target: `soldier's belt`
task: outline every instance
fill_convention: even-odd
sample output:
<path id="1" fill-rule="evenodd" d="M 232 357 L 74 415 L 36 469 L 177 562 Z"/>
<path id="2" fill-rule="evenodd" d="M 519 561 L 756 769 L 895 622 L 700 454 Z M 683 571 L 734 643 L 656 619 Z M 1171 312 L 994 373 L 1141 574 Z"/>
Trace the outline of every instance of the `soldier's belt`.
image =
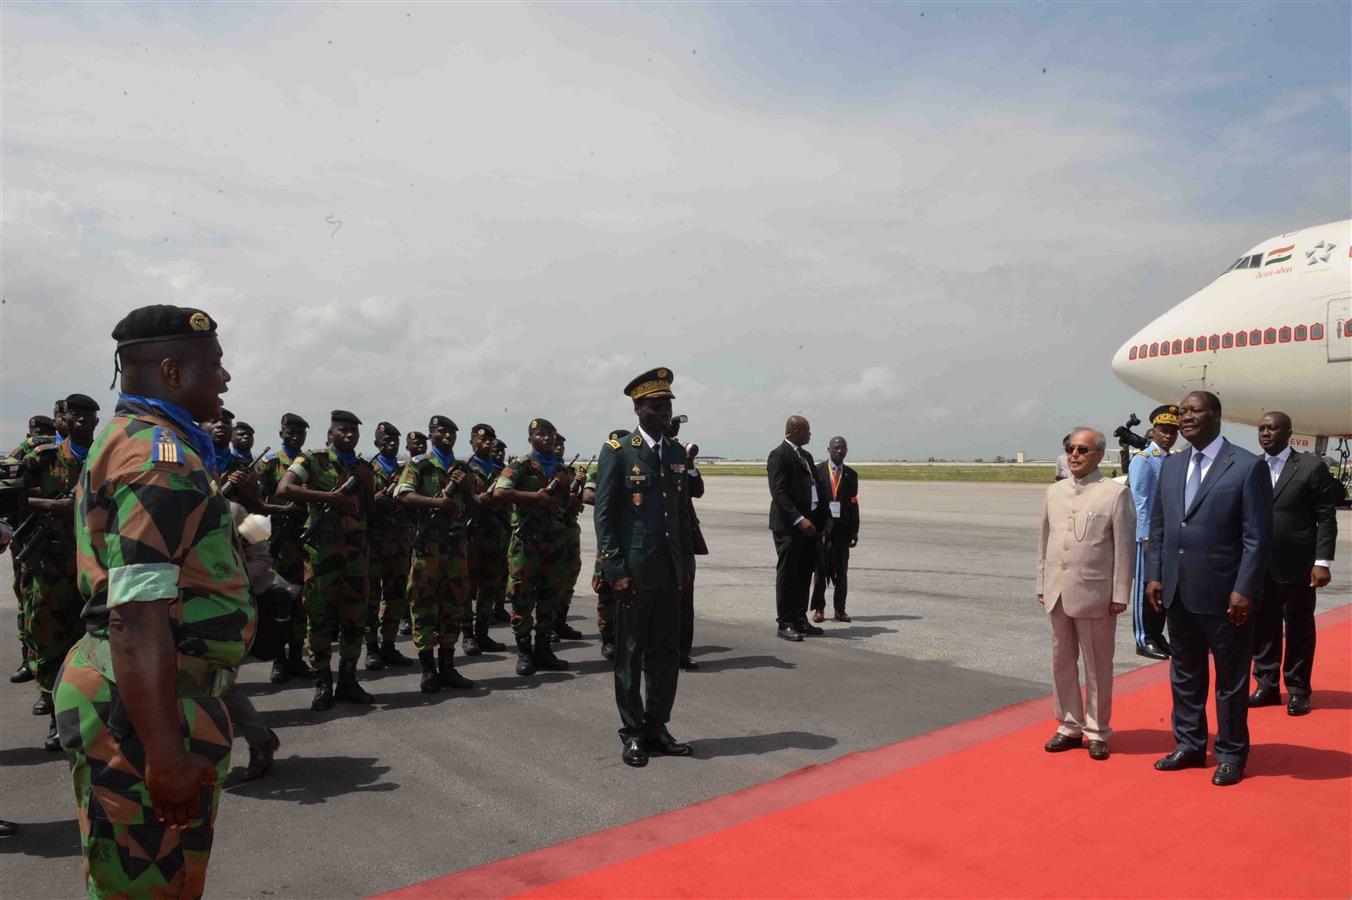
<path id="1" fill-rule="evenodd" d="M 175 695 L 181 698 L 221 698 L 233 687 L 236 677 L 236 669 L 216 664 L 202 658 L 176 654 Z M 109 681 L 115 683 L 111 658 L 111 648 L 108 640 L 87 633 L 81 638 L 84 654 L 93 668 Z"/>

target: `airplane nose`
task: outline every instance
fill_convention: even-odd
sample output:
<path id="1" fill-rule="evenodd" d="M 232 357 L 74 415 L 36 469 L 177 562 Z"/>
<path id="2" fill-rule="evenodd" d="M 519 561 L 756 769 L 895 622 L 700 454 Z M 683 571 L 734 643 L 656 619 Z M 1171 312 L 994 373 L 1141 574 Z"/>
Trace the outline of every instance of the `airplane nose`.
<path id="1" fill-rule="evenodd" d="M 1127 381 L 1129 375 L 1128 366 L 1132 361 L 1130 357 L 1132 348 L 1138 345 L 1138 335 L 1128 342 L 1123 344 L 1114 354 L 1111 364 L 1112 371 L 1119 380 Z"/>

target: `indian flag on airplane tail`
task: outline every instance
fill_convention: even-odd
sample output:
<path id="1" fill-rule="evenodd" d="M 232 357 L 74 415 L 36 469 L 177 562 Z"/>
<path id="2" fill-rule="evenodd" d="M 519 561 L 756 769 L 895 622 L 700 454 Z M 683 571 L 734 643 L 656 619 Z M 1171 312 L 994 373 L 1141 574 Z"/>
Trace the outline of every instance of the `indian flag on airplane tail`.
<path id="1" fill-rule="evenodd" d="M 1294 248 L 1294 244 L 1271 250 L 1267 252 L 1264 266 L 1286 262 L 1291 259 Z"/>

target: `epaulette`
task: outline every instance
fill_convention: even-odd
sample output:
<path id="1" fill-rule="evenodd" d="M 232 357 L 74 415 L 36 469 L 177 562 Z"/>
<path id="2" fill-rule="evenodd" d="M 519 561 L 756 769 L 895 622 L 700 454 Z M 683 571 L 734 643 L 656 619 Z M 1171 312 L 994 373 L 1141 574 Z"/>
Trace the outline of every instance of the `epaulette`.
<path id="1" fill-rule="evenodd" d="M 279 458 L 280 454 L 280 450 L 271 450 L 262 457 L 262 462 L 267 463 Z"/>
<path id="2" fill-rule="evenodd" d="M 54 451 L 59 449 L 62 444 L 55 442 L 48 442 L 50 443 L 36 444 L 30 448 L 32 452 L 39 453 Z"/>
<path id="3" fill-rule="evenodd" d="M 618 440 L 612 439 L 607 441 L 607 446 L 614 450 L 619 450 L 621 446 Z"/>
<path id="4" fill-rule="evenodd" d="M 175 434 L 170 430 L 156 426 L 152 435 L 150 461 L 157 464 L 180 466 L 185 465 L 183 448 Z"/>
<path id="5" fill-rule="evenodd" d="M 426 461 L 430 458 L 430 454 L 425 453 L 410 458 L 407 463 L 414 464 Z"/>
<path id="6" fill-rule="evenodd" d="M 1152 452 L 1151 456 L 1158 457 L 1162 454 L 1159 448 L 1155 448 Z"/>

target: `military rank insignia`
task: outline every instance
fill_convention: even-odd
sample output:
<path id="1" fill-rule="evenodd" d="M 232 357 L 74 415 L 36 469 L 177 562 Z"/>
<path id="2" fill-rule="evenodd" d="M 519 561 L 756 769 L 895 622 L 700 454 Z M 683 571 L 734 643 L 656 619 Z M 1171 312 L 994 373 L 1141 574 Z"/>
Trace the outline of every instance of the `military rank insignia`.
<path id="1" fill-rule="evenodd" d="M 640 492 L 636 492 L 632 494 L 632 502 L 635 507 L 641 506 L 643 496 Z"/>
<path id="2" fill-rule="evenodd" d="M 639 447 L 643 445 L 643 440 L 641 436 L 637 434 L 635 434 L 631 441 L 631 445 L 634 447 Z"/>
<path id="3" fill-rule="evenodd" d="M 183 465 L 182 452 L 177 440 L 172 434 L 161 428 L 156 428 L 152 440 L 151 462 L 156 464 L 177 465 Z"/>

